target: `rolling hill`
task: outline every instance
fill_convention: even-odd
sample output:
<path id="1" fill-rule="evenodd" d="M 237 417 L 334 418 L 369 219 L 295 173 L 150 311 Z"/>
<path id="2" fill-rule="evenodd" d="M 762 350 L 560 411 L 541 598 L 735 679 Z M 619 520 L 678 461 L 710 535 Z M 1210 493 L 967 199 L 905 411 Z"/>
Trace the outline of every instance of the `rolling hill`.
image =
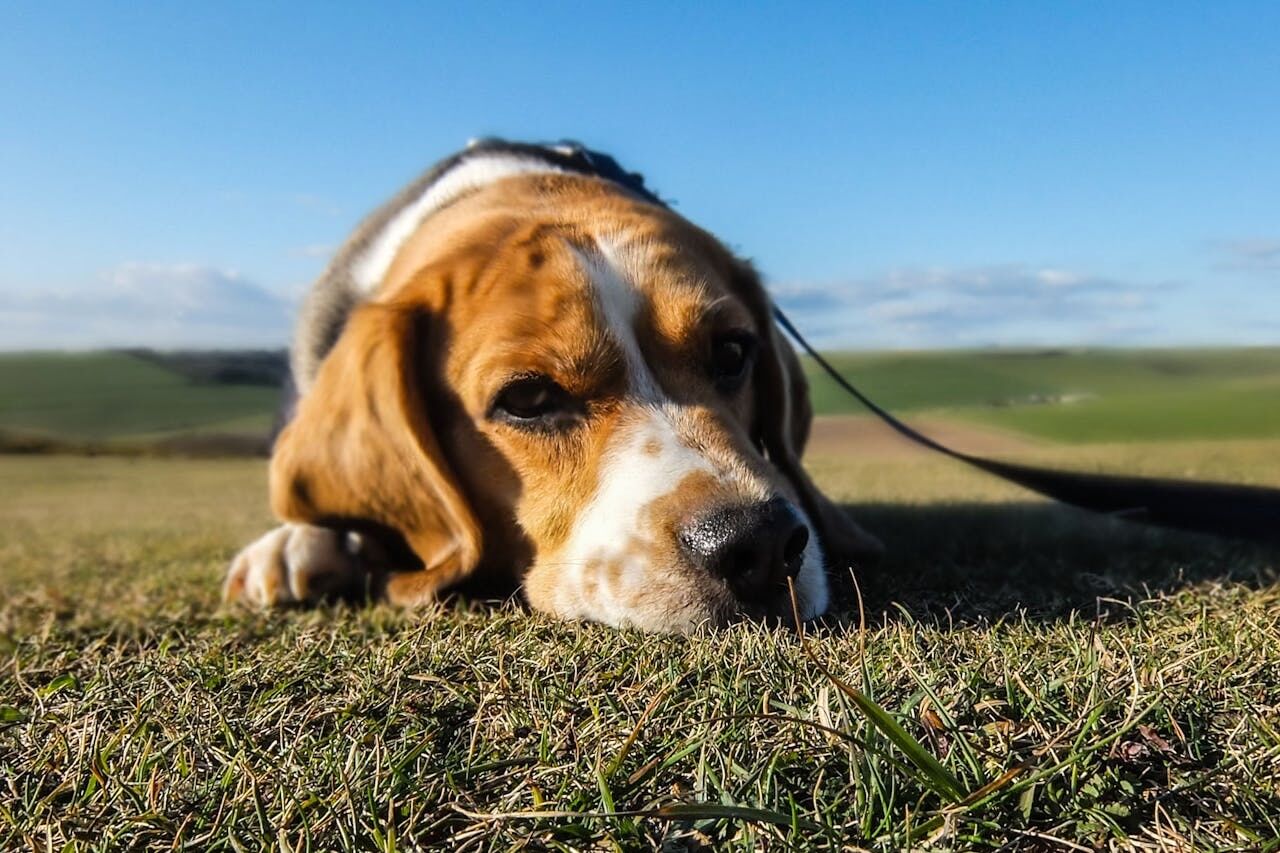
<path id="1" fill-rule="evenodd" d="M 1280 437 L 1280 348 L 1223 349 L 993 351 L 835 354 L 831 360 L 859 387 L 894 412 L 960 421 L 1065 443 Z M 168 446 L 172 448 L 226 440 L 226 447 L 262 449 L 278 405 L 285 364 L 284 352 L 164 353 L 139 350 L 84 353 L 17 353 L 0 355 L 0 438 L 7 447 L 108 450 Z M 865 415 L 860 406 L 809 365 L 815 411 L 823 415 Z"/>

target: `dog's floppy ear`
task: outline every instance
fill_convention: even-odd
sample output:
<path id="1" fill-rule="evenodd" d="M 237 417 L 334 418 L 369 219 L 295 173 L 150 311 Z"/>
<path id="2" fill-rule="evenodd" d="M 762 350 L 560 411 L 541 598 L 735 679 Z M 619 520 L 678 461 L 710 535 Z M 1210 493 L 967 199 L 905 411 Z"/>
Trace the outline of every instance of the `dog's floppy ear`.
<path id="1" fill-rule="evenodd" d="M 737 271 L 735 288 L 755 314 L 761 331 L 761 350 L 755 377 L 756 417 L 755 438 L 770 460 L 792 483 L 813 523 L 830 565 L 864 562 L 878 558 L 883 552 L 883 546 L 878 539 L 864 530 L 819 490 L 801 464 L 800 459 L 808 439 L 812 418 L 808 384 L 796 354 L 775 323 L 772 303 L 750 265 L 741 263 Z"/>
<path id="2" fill-rule="evenodd" d="M 413 306 L 373 303 L 355 309 L 299 406 L 295 417 L 276 442 L 271 465 L 271 501 L 274 512 L 284 520 L 338 526 L 344 523 L 380 525 L 398 532 L 423 563 L 424 581 L 417 586 L 428 594 L 467 575 L 480 559 L 480 529 L 442 454 L 427 411 L 427 395 L 419 371 L 426 316 Z"/>

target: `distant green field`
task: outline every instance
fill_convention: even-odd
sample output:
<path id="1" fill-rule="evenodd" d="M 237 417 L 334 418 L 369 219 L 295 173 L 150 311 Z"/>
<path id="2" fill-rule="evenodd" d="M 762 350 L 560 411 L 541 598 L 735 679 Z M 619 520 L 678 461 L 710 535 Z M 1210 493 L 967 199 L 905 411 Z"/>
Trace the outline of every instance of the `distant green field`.
<path id="1" fill-rule="evenodd" d="M 268 429 L 280 396 L 278 390 L 265 386 L 193 382 L 175 371 L 132 354 L 106 352 L 81 354 L 7 354 L 0 357 L 0 430 L 80 440 L 135 440 L 157 438 L 175 434 L 223 432 L 243 434 L 262 433 Z"/>
<path id="2" fill-rule="evenodd" d="M 1280 348 L 1206 350 L 1113 350 L 994 351 L 838 354 L 832 360 L 858 386 L 892 411 L 958 419 L 1056 441 L 1089 442 L 1280 437 Z M 112 353 L 0 355 L 0 431 L 72 440 L 142 442 L 178 435 L 226 434 L 255 435 L 266 433 L 278 404 L 279 392 L 270 386 L 221 382 L 183 371 L 183 363 L 129 353 Z M 860 406 L 810 366 L 815 410 L 821 414 L 864 413 Z"/>
<path id="3" fill-rule="evenodd" d="M 1208 350 L 1059 350 L 1036 352 L 939 352 L 835 355 L 831 360 L 852 382 L 886 408 L 908 414 L 927 411 L 1057 441 L 1078 442 L 1280 437 L 1280 347 Z M 814 406 L 820 414 L 865 412 L 825 375 L 817 375 L 810 366 Z"/>

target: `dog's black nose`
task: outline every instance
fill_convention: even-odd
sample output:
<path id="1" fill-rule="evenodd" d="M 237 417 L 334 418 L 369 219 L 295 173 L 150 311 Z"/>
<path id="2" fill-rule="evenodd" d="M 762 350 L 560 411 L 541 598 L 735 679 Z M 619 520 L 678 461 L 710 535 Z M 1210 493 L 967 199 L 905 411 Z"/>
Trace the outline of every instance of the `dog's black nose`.
<path id="1" fill-rule="evenodd" d="M 761 503 L 718 508 L 693 520 L 680 531 L 679 540 L 687 555 L 698 565 L 725 578 L 736 593 L 744 599 L 757 600 L 776 594 L 789 577 L 794 578 L 800 570 L 810 533 L 808 528 L 788 501 L 776 498 Z"/>

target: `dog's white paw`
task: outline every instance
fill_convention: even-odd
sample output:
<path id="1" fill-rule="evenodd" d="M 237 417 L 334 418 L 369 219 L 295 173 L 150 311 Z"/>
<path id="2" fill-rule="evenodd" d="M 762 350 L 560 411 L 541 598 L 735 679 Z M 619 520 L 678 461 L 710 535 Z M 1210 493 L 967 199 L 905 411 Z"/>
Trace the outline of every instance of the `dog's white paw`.
<path id="1" fill-rule="evenodd" d="M 263 607 L 294 603 L 314 603 L 329 597 L 356 590 L 363 581 L 365 571 L 359 555 L 362 542 L 359 534 L 302 524 L 285 524 L 265 534 L 246 547 L 232 560 L 223 588 L 223 600 Z"/>

